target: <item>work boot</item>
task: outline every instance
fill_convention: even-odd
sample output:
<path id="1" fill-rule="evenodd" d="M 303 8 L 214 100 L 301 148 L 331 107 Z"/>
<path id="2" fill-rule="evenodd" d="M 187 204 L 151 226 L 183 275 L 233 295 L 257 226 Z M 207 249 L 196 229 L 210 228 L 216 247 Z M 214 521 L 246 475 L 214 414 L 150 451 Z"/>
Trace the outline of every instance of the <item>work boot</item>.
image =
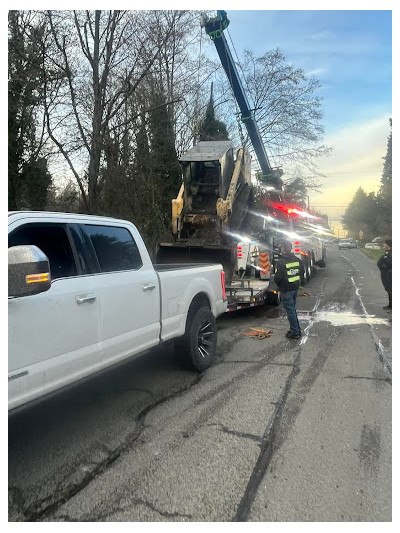
<path id="1" fill-rule="evenodd" d="M 301 332 L 300 332 L 296 334 L 293 334 L 290 330 L 288 333 L 287 331 L 286 337 L 290 339 L 300 339 L 301 337 Z"/>

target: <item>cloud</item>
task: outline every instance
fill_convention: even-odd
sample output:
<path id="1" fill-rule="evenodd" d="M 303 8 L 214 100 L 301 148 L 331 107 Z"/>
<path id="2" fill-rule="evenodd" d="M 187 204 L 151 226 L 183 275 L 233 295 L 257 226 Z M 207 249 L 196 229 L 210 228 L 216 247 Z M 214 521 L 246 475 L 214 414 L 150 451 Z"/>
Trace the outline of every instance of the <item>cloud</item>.
<path id="1" fill-rule="evenodd" d="M 381 115 L 380 117 L 345 127 L 326 137 L 325 144 L 334 148 L 331 156 L 320 161 L 319 168 L 327 177 L 323 182 L 323 187 L 321 193 L 310 193 L 311 208 L 315 205 L 321 211 L 327 213 L 330 219 L 339 219 L 346 209 L 346 205 L 350 203 L 357 189 L 361 186 L 366 193 L 378 191 L 383 168 L 383 159 L 386 154 L 387 142 L 390 132 L 389 115 Z"/>
<path id="2" fill-rule="evenodd" d="M 323 31 L 312 35 L 311 38 L 313 40 L 323 40 L 331 38 L 335 37 L 334 36 L 333 32 L 329 31 Z"/>
<path id="3" fill-rule="evenodd" d="M 318 68 L 305 72 L 306 76 L 320 76 L 320 75 L 328 73 L 328 69 L 324 68 Z"/>

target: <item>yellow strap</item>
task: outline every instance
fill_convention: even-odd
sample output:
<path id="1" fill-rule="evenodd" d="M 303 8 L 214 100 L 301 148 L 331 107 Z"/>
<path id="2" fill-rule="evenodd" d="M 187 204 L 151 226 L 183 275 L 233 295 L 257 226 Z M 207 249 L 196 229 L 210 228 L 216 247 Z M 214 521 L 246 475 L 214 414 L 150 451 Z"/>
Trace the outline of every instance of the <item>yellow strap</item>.
<path id="1" fill-rule="evenodd" d="M 300 280 L 300 277 L 298 276 L 292 278 L 288 278 L 288 282 L 294 282 Z"/>
<path id="2" fill-rule="evenodd" d="M 285 265 L 287 269 L 288 268 L 295 267 L 295 266 L 299 266 L 299 262 L 292 262 L 294 263 L 289 263 Z"/>

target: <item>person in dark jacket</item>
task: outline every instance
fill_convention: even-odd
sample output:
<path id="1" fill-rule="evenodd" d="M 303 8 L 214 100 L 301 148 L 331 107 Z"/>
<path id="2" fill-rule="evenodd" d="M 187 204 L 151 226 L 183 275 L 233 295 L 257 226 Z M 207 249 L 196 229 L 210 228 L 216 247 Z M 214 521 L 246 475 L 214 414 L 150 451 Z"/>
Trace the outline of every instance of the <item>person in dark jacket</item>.
<path id="1" fill-rule="evenodd" d="M 278 288 L 281 293 L 281 299 L 285 309 L 290 326 L 290 330 L 287 332 L 286 337 L 292 339 L 298 339 L 302 336 L 296 310 L 296 302 L 298 290 L 304 275 L 304 268 L 301 260 L 291 252 L 292 246 L 289 241 L 285 241 L 280 244 L 281 252 L 281 256 L 277 262 L 275 276 L 275 281 Z"/>
<path id="2" fill-rule="evenodd" d="M 385 289 L 388 294 L 389 300 L 389 304 L 382 308 L 388 310 L 392 308 L 392 241 L 389 239 L 385 240 L 383 246 L 386 252 L 379 259 L 377 263 L 378 268 L 380 269 L 382 282 Z"/>

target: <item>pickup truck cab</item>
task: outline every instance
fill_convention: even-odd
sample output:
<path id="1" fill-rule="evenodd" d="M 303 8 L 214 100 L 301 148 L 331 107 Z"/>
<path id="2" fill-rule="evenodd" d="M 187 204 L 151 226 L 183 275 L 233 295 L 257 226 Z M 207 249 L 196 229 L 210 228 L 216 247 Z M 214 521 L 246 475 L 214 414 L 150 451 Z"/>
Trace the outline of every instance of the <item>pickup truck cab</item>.
<path id="1" fill-rule="evenodd" d="M 227 307 L 222 266 L 215 264 L 193 265 L 153 265 L 144 243 L 136 227 L 131 222 L 110 218 L 86 215 L 25 211 L 8 213 L 9 254 L 9 411 L 22 406 L 164 342 L 175 339 L 177 347 L 196 370 L 203 371 L 214 361 L 217 340 L 216 317 L 225 312 Z"/>

